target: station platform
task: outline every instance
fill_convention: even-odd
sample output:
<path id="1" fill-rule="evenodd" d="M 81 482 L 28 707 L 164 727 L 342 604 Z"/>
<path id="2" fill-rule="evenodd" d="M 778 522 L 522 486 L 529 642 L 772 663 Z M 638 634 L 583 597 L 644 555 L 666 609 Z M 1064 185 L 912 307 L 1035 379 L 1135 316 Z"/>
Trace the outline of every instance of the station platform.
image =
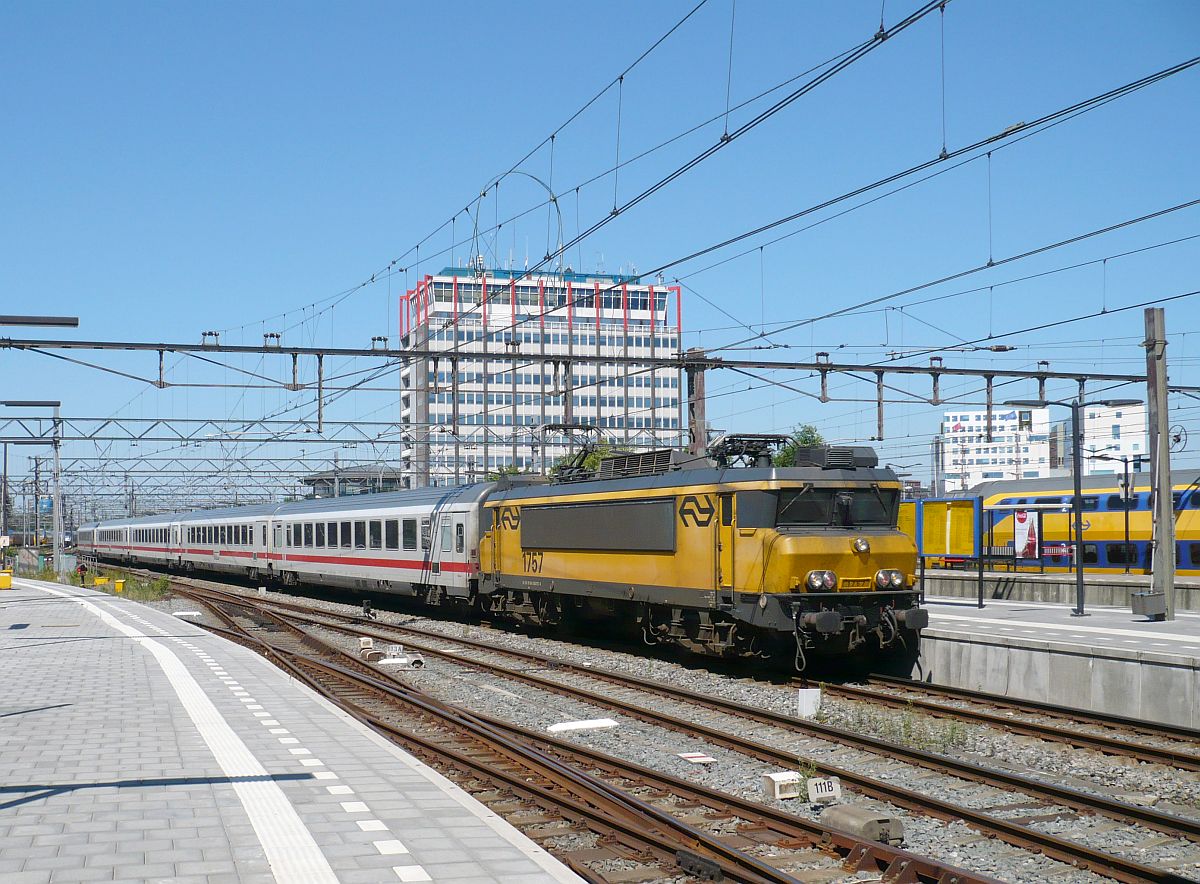
<path id="1" fill-rule="evenodd" d="M 57 881 L 294 882 L 445 882 L 449 884 L 572 882 L 582 880 L 540 847 L 441 775 L 293 680 L 251 651 L 159 610 L 100 592 L 17 578 L 12 590 L 0 591 L 0 659 L 5 663 L 0 698 L 0 879 L 9 884 Z"/>
<path id="2" fill-rule="evenodd" d="M 1087 607 L 1088 617 L 1074 617 L 1071 605 L 987 599 L 983 608 L 962 598 L 928 597 L 930 624 L 923 634 L 921 656 L 912 676 L 936 683 L 1200 729 L 1200 613 L 1178 612 L 1174 621 L 1151 622 L 1131 614 L 1129 607 Z"/>

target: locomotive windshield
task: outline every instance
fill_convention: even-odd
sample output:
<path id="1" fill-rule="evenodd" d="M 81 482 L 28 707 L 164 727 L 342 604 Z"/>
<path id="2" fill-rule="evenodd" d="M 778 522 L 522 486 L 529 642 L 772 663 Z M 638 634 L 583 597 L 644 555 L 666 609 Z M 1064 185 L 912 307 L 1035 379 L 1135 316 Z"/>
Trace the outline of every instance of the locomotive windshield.
<path id="1" fill-rule="evenodd" d="M 874 487 L 841 489 L 807 487 L 780 491 L 776 517 L 776 526 L 822 526 L 843 527 L 868 526 L 891 526 L 895 524 L 898 495 L 897 490 Z"/>

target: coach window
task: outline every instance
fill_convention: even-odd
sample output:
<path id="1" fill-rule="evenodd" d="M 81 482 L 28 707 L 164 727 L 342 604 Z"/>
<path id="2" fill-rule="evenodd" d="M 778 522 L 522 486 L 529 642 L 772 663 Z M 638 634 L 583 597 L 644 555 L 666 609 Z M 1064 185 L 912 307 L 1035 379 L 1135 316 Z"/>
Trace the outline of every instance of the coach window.
<path id="1" fill-rule="evenodd" d="M 267 527 L 264 523 L 261 527 L 260 536 L 260 545 L 266 548 L 267 542 Z"/>
<path id="2" fill-rule="evenodd" d="M 464 552 L 465 540 L 465 534 L 464 525 L 461 521 L 455 524 L 455 552 L 460 554 Z"/>
<path id="3" fill-rule="evenodd" d="M 399 549 L 399 522 L 396 520 L 387 520 L 385 523 L 385 545 L 387 550 L 395 550 Z"/>
<path id="4" fill-rule="evenodd" d="M 347 521 L 340 523 L 340 540 L 342 549 L 350 549 L 352 546 L 352 536 L 351 523 Z"/>
<path id="5" fill-rule="evenodd" d="M 1109 564 L 1136 564 L 1137 560 L 1137 554 L 1135 544 L 1115 543 L 1109 543 L 1105 545 Z"/>
<path id="6" fill-rule="evenodd" d="M 1098 496 L 1084 496 L 1082 499 L 1082 509 L 1085 511 L 1095 511 L 1099 509 L 1099 500 Z"/>
<path id="7" fill-rule="evenodd" d="M 1200 565 L 1200 543 L 1188 543 L 1189 550 L 1190 564 L 1193 565 Z"/>
<path id="8" fill-rule="evenodd" d="M 448 553 L 451 549 L 451 528 L 449 524 L 441 525 L 441 550 Z"/>
<path id="9" fill-rule="evenodd" d="M 369 524 L 369 531 L 370 549 L 382 549 L 382 522 L 378 521 L 371 521 Z"/>
<path id="10" fill-rule="evenodd" d="M 338 522 L 330 522 L 326 524 L 327 546 L 330 548 L 338 548 Z"/>
<path id="11" fill-rule="evenodd" d="M 319 548 L 325 548 L 325 523 L 318 522 L 315 526 L 315 546 Z"/>
<path id="12" fill-rule="evenodd" d="M 417 528 L 415 519 L 404 519 L 402 523 L 403 527 L 403 550 L 417 550 Z"/>
<path id="13" fill-rule="evenodd" d="M 1083 546 L 1083 553 L 1082 560 L 1084 564 L 1097 564 L 1099 560 L 1099 554 L 1098 545 L 1094 543 L 1085 543 Z"/>
<path id="14" fill-rule="evenodd" d="M 354 544 L 356 549 L 366 549 L 366 521 L 356 521 L 354 524 Z"/>
<path id="15" fill-rule="evenodd" d="M 304 547 L 311 548 L 313 545 L 313 523 L 305 523 L 303 526 L 303 543 Z"/>
<path id="16" fill-rule="evenodd" d="M 290 523 L 284 526 L 285 538 L 285 544 L 288 548 L 292 546 L 292 526 Z"/>
<path id="17" fill-rule="evenodd" d="M 227 536 L 226 527 L 224 525 L 218 526 L 217 533 L 217 545 L 226 545 Z"/>

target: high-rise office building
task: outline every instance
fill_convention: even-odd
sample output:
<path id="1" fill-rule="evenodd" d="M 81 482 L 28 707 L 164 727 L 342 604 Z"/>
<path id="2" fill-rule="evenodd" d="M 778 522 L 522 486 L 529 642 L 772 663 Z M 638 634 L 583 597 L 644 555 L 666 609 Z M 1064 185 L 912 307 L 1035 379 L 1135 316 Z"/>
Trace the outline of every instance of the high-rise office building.
<path id="1" fill-rule="evenodd" d="M 564 271 L 529 274 L 516 270 L 487 269 L 481 262 L 473 267 L 450 267 L 424 278 L 401 298 L 401 339 L 405 348 L 434 352 L 409 361 L 401 371 L 402 466 L 410 486 L 464 484 L 501 471 L 544 472 L 575 448 L 570 435 L 540 429 L 552 424 L 583 424 L 598 427 L 605 442 L 618 447 L 642 448 L 684 445 L 680 371 L 640 364 L 638 360 L 679 354 L 682 311 L 679 286 L 637 283 L 618 275 Z M 521 356 L 516 362 L 484 358 L 484 350 Z M 620 357 L 621 364 L 599 364 L 605 357 Z"/>

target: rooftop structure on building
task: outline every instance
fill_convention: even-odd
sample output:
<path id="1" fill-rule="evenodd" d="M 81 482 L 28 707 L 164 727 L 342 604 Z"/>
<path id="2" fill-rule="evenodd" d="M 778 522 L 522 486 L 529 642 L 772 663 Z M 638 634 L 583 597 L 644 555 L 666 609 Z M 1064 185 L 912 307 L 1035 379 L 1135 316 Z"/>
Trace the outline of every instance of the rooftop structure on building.
<path id="1" fill-rule="evenodd" d="M 410 360 L 401 371 L 402 468 L 406 485 L 450 485 L 482 480 L 500 471 L 544 472 L 574 449 L 571 435 L 541 430 L 550 423 L 595 426 L 606 440 L 623 448 L 662 448 L 684 444 L 680 371 L 639 364 L 636 360 L 678 355 L 682 317 L 680 287 L 618 275 L 571 271 L 529 273 L 486 268 L 479 262 L 473 267 L 449 267 L 423 278 L 400 299 L 400 335 L 404 346 L 444 354 Z M 485 351 L 529 357 L 517 362 L 484 359 Z M 618 365 L 600 363 L 607 356 L 631 361 Z"/>

